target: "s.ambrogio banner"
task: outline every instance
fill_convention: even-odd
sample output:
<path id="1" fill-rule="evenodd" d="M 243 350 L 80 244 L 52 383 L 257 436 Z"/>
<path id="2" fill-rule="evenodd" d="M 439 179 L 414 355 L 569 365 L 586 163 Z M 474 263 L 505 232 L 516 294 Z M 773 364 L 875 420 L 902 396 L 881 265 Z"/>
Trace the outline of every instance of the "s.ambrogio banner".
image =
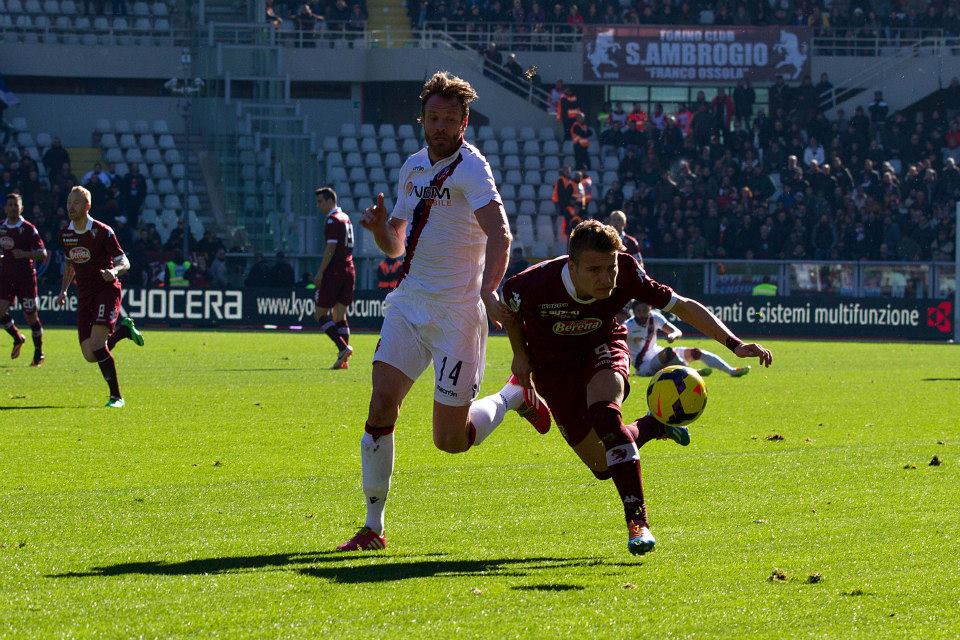
<path id="1" fill-rule="evenodd" d="M 700 82 L 733 83 L 741 79 L 762 82 L 772 82 L 778 74 L 790 82 L 810 73 L 811 29 L 806 27 L 781 26 L 767 27 L 695 27 L 645 26 L 641 27 L 587 27 L 584 32 L 583 80 L 587 82 L 654 83 Z"/>
<path id="2" fill-rule="evenodd" d="M 796 296 L 774 297 L 728 295 L 706 295 L 698 298 L 739 335 L 745 338 L 762 336 L 879 340 L 949 340 L 952 336 L 952 302 L 939 300 L 835 297 L 812 298 Z M 315 308 L 312 290 L 249 289 L 239 290 L 162 288 L 158 289 L 123 289 L 122 312 L 143 325 L 194 328 L 272 328 L 319 329 L 313 317 Z M 382 323 L 385 307 L 383 290 L 358 290 L 348 312 L 352 328 L 378 331 Z M 54 308 L 55 290 L 41 291 L 39 303 L 41 320 L 48 326 L 75 326 L 77 301 L 74 289 L 68 298 L 66 308 Z"/>

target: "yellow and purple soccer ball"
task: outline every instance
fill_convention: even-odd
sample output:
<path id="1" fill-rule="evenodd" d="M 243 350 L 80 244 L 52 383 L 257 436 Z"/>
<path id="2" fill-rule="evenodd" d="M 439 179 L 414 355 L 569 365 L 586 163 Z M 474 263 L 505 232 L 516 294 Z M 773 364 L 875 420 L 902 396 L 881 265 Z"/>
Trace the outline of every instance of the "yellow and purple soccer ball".
<path id="1" fill-rule="evenodd" d="M 647 390 L 647 403 L 652 416 L 663 424 L 679 426 L 690 424 L 703 413 L 707 400 L 707 389 L 703 379 L 696 369 L 689 367 L 677 365 L 664 368 L 652 377 Z"/>

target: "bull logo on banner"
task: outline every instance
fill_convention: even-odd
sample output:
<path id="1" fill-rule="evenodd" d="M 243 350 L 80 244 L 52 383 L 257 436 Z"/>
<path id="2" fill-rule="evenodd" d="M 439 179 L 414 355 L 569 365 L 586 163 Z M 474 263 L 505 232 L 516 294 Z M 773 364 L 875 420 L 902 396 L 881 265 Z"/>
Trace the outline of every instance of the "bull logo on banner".
<path id="1" fill-rule="evenodd" d="M 783 59 L 774 66 L 778 72 L 785 67 L 793 67 L 793 72 L 789 74 L 783 73 L 786 80 L 796 80 L 800 75 L 808 56 L 806 42 L 802 47 L 796 34 L 786 31 L 781 30 L 779 42 L 772 47 L 776 53 L 780 53 L 784 55 Z"/>
<path id="2" fill-rule="evenodd" d="M 597 78 L 601 78 L 600 67 L 603 65 L 609 65 L 617 69 L 618 65 L 612 58 L 612 54 L 617 53 L 622 46 L 615 41 L 613 30 L 598 31 L 594 42 L 587 42 L 587 59 L 591 65 L 594 74 Z"/>

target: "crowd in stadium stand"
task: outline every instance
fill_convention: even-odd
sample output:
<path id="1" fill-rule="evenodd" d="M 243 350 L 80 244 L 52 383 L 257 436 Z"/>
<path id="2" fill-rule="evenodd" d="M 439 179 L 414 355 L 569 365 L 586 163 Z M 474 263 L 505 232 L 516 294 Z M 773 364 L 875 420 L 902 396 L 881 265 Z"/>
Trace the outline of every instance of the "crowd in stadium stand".
<path id="1" fill-rule="evenodd" d="M 955 3 L 932 3 L 915 0 L 880 1 L 860 0 L 800 0 L 743 0 L 736 2 L 715 2 L 711 0 L 654 0 L 636 3 L 610 0 L 565 0 L 558 2 L 531 0 L 490 0 L 484 3 L 465 0 L 408 0 L 408 10 L 412 23 L 419 29 L 430 23 L 453 23 L 451 31 L 483 31 L 486 24 L 498 25 L 487 30 L 520 33 L 573 33 L 590 24 L 669 25 L 713 24 L 727 26 L 792 25 L 839 29 L 839 37 L 892 37 L 906 29 L 938 29 L 954 35 L 960 34 L 960 18 Z"/>
<path id="2" fill-rule="evenodd" d="M 311 34 L 322 32 L 329 35 L 341 33 L 348 37 L 357 37 L 365 31 L 368 15 L 365 0 L 330 0 L 322 2 L 286 2 L 282 0 L 265 0 L 265 20 L 279 29 L 283 27 L 284 23 L 292 24 L 295 32 L 301 35 Z M 308 45 L 312 43 L 305 38 L 299 44 Z"/>
<path id="3" fill-rule="evenodd" d="M 598 202 L 591 202 L 589 191 L 576 189 L 577 174 L 565 171 L 558 180 L 558 190 L 572 195 L 558 200 L 558 214 L 573 222 L 579 217 L 607 217 L 613 210 L 623 210 L 628 216 L 628 231 L 639 239 L 644 256 L 698 258 L 896 260 L 952 260 L 954 249 L 954 205 L 960 195 L 960 82 L 954 79 L 931 110 L 891 114 L 880 92 L 850 115 L 840 110 L 830 119 L 817 105 L 818 88 L 806 77 L 798 88 L 779 82 L 770 91 L 770 114 L 758 109 L 754 117 L 738 104 L 751 89 L 743 82 L 730 97 L 721 91 L 709 102 L 701 91 L 694 102 L 669 115 L 657 104 L 652 113 L 618 104 L 595 118 L 602 148 L 618 157 L 618 183 L 607 185 Z M 565 106 L 558 111 L 576 142 L 578 121 L 569 121 Z M 573 169 L 590 170 L 588 155 L 586 161 Z"/>

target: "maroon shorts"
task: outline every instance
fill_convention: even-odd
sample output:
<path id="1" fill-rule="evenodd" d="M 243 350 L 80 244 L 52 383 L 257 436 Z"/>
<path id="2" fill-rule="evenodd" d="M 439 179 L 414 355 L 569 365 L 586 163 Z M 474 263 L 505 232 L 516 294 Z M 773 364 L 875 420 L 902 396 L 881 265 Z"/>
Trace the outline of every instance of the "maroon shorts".
<path id="1" fill-rule="evenodd" d="M 19 299 L 21 305 L 25 313 L 34 313 L 37 309 L 38 290 L 35 273 L 28 276 L 0 277 L 0 299 L 5 300 L 12 306 Z"/>
<path id="2" fill-rule="evenodd" d="M 116 288 L 105 288 L 98 291 L 88 298 L 80 298 L 78 302 L 77 319 L 78 336 L 81 343 L 90 337 L 93 325 L 103 325 L 108 327 L 111 333 L 115 328 L 119 316 L 121 301 L 121 290 Z"/>
<path id="3" fill-rule="evenodd" d="M 329 309 L 340 303 L 348 307 L 354 301 L 354 291 L 356 278 L 355 271 L 343 271 L 336 273 L 325 273 L 320 285 L 315 294 L 316 307 Z"/>
<path id="4" fill-rule="evenodd" d="M 612 370 L 620 374 L 624 381 L 625 389 L 624 400 L 630 392 L 629 379 L 630 353 L 625 340 L 613 340 L 596 348 L 590 357 L 552 367 L 534 368 L 534 378 L 536 389 L 546 402 L 561 433 L 571 446 L 576 446 L 587 436 L 591 429 L 587 419 L 587 385 L 596 373 L 603 370 Z"/>

